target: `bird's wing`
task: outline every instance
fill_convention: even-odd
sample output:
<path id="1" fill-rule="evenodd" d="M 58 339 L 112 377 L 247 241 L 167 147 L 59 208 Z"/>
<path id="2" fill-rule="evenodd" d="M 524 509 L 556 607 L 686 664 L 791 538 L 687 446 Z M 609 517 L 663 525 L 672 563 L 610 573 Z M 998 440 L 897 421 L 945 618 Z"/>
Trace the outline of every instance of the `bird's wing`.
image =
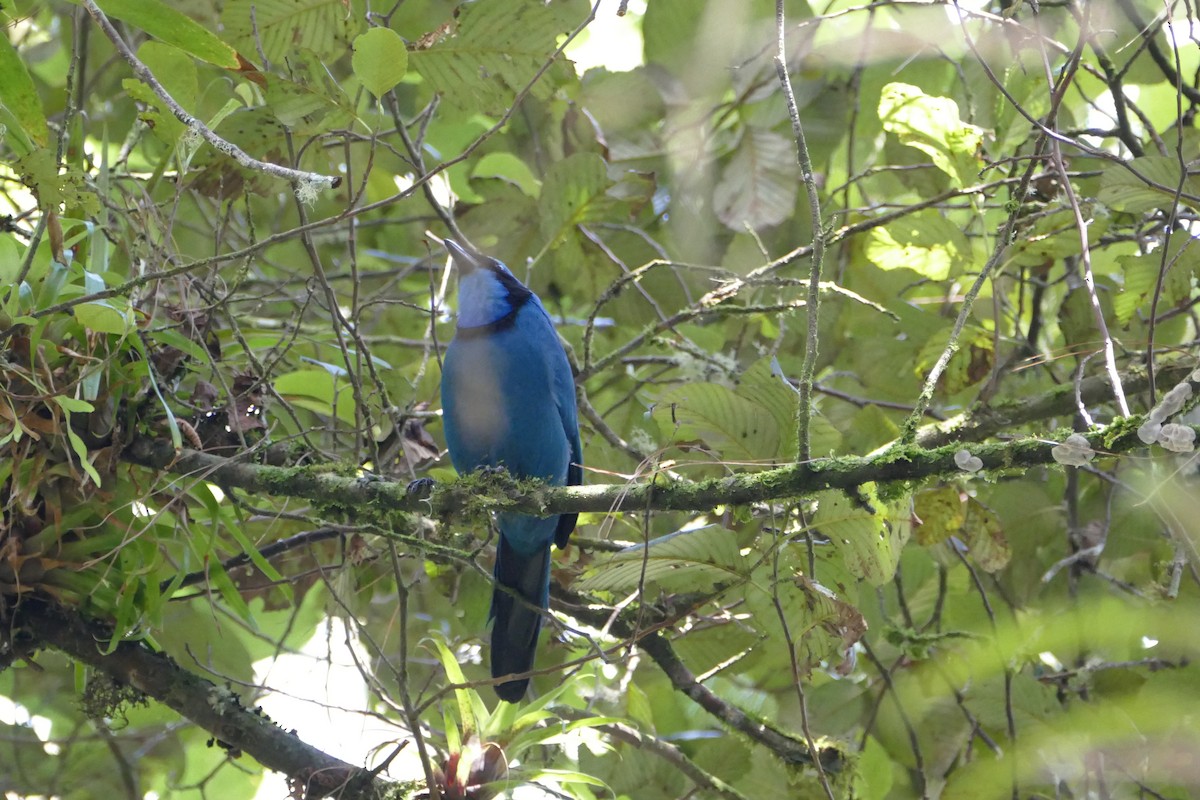
<path id="1" fill-rule="evenodd" d="M 565 484 L 571 486 L 583 484 L 583 457 L 577 417 L 577 405 L 575 383 L 570 364 L 555 332 L 552 357 L 553 395 L 565 436 L 570 448 L 570 457 Z M 555 543 L 561 549 L 566 547 L 570 535 L 576 525 L 578 514 L 565 514 L 560 516 L 555 532 Z M 550 321 L 547 314 L 546 321 Z"/>

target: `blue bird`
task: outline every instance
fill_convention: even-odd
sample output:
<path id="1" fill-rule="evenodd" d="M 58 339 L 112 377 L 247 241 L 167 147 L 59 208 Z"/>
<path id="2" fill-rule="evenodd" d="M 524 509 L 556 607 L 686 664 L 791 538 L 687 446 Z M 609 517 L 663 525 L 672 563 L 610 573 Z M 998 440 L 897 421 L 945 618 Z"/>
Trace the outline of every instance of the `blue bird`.
<path id="1" fill-rule="evenodd" d="M 444 356 L 441 386 L 444 429 L 452 464 L 461 475 L 482 468 L 504 468 L 515 477 L 541 479 L 552 485 L 582 484 L 582 459 L 573 376 L 564 350 L 542 301 L 498 260 L 471 252 L 450 238 L 443 241 L 459 271 L 459 307 L 456 333 Z M 501 512 L 497 517 L 499 532 L 492 606 L 491 675 L 496 678 L 532 670 L 543 611 L 548 607 L 551 541 L 564 548 L 577 521 L 577 513 L 545 518 Z M 526 694 L 528 678 L 497 683 L 496 692 L 503 701 L 516 702 Z"/>

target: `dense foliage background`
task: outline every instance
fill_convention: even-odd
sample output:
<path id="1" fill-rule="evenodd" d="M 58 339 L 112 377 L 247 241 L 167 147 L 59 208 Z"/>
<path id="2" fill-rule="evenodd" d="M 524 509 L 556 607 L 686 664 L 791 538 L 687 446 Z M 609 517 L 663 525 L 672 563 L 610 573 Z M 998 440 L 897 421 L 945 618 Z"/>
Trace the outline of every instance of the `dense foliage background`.
<path id="1" fill-rule="evenodd" d="M 0 7 L 0 497 L 0 788 L 7 797 L 248 797 L 363 796 L 636 798 L 1187 797 L 1200 793 L 1200 506 L 1194 445 L 1200 219 L 1200 37 L 1195 4 L 1179 2 L 828 2 L 648 0 L 617 20 L 617 2 L 509 0 L 19 0 Z M 506 261 L 558 317 L 577 372 L 588 489 L 550 491 L 492 476 L 457 479 L 440 453 L 439 354 L 453 332 L 454 280 L 426 230 L 463 239 Z M 498 507 L 585 511 L 572 546 L 556 556 L 552 630 L 543 637 L 533 702 L 497 708 L 484 664 L 492 551 L 487 512 Z M 429 499 L 404 490 L 422 475 L 440 482 Z"/>

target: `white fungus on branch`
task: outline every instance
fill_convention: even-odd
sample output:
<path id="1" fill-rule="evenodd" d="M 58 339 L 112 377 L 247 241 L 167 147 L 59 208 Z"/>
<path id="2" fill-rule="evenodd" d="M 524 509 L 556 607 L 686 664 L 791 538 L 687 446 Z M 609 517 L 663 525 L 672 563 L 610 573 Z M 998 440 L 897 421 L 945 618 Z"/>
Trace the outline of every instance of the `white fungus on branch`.
<path id="1" fill-rule="evenodd" d="M 1051 454 L 1056 462 L 1065 466 L 1071 466 L 1080 467 L 1085 466 L 1097 455 L 1086 438 L 1080 434 L 1076 433 L 1071 435 L 1062 443 L 1052 448 Z"/>

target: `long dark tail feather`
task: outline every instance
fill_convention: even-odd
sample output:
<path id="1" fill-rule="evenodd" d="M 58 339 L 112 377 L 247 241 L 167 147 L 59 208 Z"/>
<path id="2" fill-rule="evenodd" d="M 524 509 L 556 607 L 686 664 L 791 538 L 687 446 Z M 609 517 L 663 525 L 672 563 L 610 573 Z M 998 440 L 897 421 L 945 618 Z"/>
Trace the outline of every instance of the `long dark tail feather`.
<path id="1" fill-rule="evenodd" d="M 530 671 L 533 667 L 542 617 L 537 609 L 546 609 L 549 583 L 550 550 L 548 546 L 531 555 L 520 554 L 511 547 L 505 537 L 500 535 L 495 570 L 496 586 L 493 593 L 491 615 L 494 621 L 491 643 L 491 673 L 494 678 Z M 516 703 L 525 695 L 529 682 L 527 678 L 497 684 L 495 690 L 500 699 Z"/>

